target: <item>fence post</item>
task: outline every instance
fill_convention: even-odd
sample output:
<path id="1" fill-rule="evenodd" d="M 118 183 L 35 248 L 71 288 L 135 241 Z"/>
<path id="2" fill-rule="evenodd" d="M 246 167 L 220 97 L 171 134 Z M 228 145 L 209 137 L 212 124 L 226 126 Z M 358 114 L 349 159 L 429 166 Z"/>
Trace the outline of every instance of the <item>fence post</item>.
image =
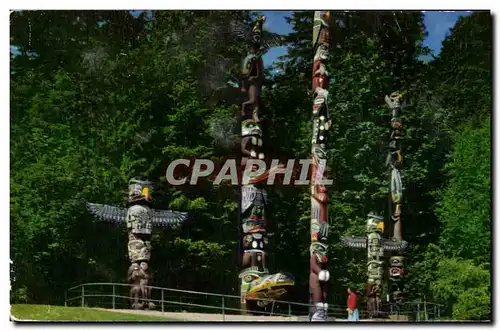
<path id="1" fill-rule="evenodd" d="M 288 303 L 288 314 L 291 318 L 291 305 L 292 304 Z"/>
<path id="2" fill-rule="evenodd" d="M 427 307 L 426 302 L 425 300 L 424 303 L 424 315 L 425 321 L 428 321 Z"/>
<path id="3" fill-rule="evenodd" d="M 161 307 L 163 313 L 164 311 L 164 290 L 162 287 L 161 292 Z"/>
<path id="4" fill-rule="evenodd" d="M 112 309 L 115 309 L 115 285 L 113 284 L 112 300 Z"/>
<path id="5" fill-rule="evenodd" d="M 85 295 L 84 290 L 84 285 L 82 285 L 81 298 L 81 307 L 84 307 L 85 303 L 84 296 Z"/>
<path id="6" fill-rule="evenodd" d="M 224 322 L 225 320 L 225 300 L 223 296 L 222 298 L 222 316 Z"/>
<path id="7" fill-rule="evenodd" d="M 64 306 L 67 307 L 67 291 L 65 291 L 65 299 Z"/>
<path id="8" fill-rule="evenodd" d="M 417 321 L 420 321 L 420 303 L 417 303 Z"/>

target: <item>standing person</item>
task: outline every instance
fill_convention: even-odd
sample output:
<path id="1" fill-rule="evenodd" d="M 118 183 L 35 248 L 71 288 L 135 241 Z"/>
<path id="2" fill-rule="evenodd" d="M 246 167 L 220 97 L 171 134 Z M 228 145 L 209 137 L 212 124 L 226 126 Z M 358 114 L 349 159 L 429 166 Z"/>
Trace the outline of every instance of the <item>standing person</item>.
<path id="1" fill-rule="evenodd" d="M 357 295 L 349 288 L 348 287 L 347 292 L 349 295 L 347 300 L 348 320 L 349 321 L 358 321 L 359 319 L 359 312 L 357 306 Z"/>

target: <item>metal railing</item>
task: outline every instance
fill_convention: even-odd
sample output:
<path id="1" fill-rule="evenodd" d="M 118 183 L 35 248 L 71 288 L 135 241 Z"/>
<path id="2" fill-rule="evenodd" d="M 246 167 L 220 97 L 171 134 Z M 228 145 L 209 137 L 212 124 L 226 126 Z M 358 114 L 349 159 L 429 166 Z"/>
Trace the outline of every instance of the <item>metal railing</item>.
<path id="1" fill-rule="evenodd" d="M 240 315 L 243 311 L 240 307 L 240 296 L 195 291 L 151 286 L 147 286 L 151 291 L 151 299 L 142 301 L 148 301 L 155 304 L 155 310 L 173 312 L 208 313 L 221 314 L 224 321 L 226 315 Z M 65 293 L 65 306 L 94 307 L 116 309 L 130 309 L 131 298 L 128 294 L 131 284 L 111 283 L 86 283 L 68 289 Z M 270 301 L 263 310 L 246 310 L 247 313 L 263 316 L 280 316 L 301 321 L 308 320 L 311 305 L 303 303 L 268 299 L 259 299 L 259 301 Z M 421 321 L 439 319 L 440 309 L 439 305 L 426 303 L 425 310 L 421 311 L 420 307 L 411 309 L 408 302 L 406 305 L 400 305 L 393 315 L 404 315 L 413 321 Z M 347 316 L 346 306 L 329 305 L 328 310 L 329 320 L 345 320 Z M 367 319 L 368 315 L 366 310 L 360 310 L 360 319 Z M 247 302 L 256 301 L 247 299 Z"/>

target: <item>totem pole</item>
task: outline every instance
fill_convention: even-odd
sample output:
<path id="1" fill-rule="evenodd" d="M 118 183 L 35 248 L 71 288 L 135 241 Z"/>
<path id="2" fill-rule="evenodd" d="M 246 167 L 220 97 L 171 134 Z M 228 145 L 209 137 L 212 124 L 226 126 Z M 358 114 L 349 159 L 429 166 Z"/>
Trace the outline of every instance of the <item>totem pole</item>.
<path id="1" fill-rule="evenodd" d="M 383 218 L 371 212 L 367 217 L 366 237 L 341 237 L 341 241 L 344 246 L 356 249 L 367 249 L 367 273 L 368 279 L 367 284 L 367 308 L 370 319 L 371 318 L 380 316 L 381 310 L 381 297 L 383 270 L 383 260 L 385 251 L 393 252 L 402 250 L 407 247 L 407 242 L 393 239 L 383 239 L 384 225 Z"/>
<path id="2" fill-rule="evenodd" d="M 397 241 L 402 241 L 401 209 L 403 188 L 399 169 L 402 167 L 402 153 L 401 149 L 402 133 L 402 124 L 400 116 L 401 107 L 400 102 L 401 94 L 394 92 L 389 96 L 385 96 L 385 100 L 391 111 L 391 130 L 389 149 L 386 165 L 389 169 L 390 175 L 390 181 L 391 195 L 389 205 L 389 211 L 392 216 L 393 226 L 392 238 Z M 398 304 L 403 300 L 402 284 L 402 278 L 404 273 L 403 264 L 404 259 L 402 249 L 394 255 L 390 257 L 389 276 L 391 284 L 392 301 Z"/>
<path id="3" fill-rule="evenodd" d="M 263 298 L 275 299 L 287 292 L 287 287 L 293 286 L 295 282 L 292 276 L 284 273 L 270 274 L 267 265 L 267 254 L 266 250 L 268 242 L 266 222 L 267 193 L 264 188 L 263 181 L 267 175 L 253 176 L 249 168 L 242 176 L 249 178 L 248 182 L 241 185 L 240 217 L 243 233 L 242 243 L 243 253 L 241 264 L 242 269 L 239 275 L 241 282 L 240 292 L 242 312 L 247 312 L 247 300 L 256 300 L 258 307 L 263 307 L 271 301 L 265 300 L 258 300 Z M 259 114 L 260 92 L 263 80 L 263 66 L 262 55 L 265 48 L 261 43 L 262 29 L 265 17 L 261 16 L 254 25 L 251 36 L 251 47 L 243 62 L 241 87 L 244 97 L 249 98 L 241 105 L 241 159 L 240 166 L 243 173 L 248 162 L 253 159 L 264 160 L 264 155 L 261 124 Z"/>
<path id="4" fill-rule="evenodd" d="M 329 36 L 329 11 L 322 16 L 320 11 L 315 11 L 314 16 L 313 39 L 314 58 L 312 78 L 313 105 L 312 118 L 313 124 L 312 147 L 311 196 L 311 214 L 310 233 L 311 237 L 310 254 L 310 271 L 309 284 L 312 306 L 310 317 L 310 321 L 326 321 L 328 306 L 326 302 L 327 296 L 327 283 L 330 277 L 327 267 L 328 233 L 328 194 L 327 187 L 322 182 L 326 166 L 327 137 L 331 122 L 328 118 L 328 109 L 327 105 L 329 78 L 323 62 L 328 58 Z"/>
<path id="5" fill-rule="evenodd" d="M 187 218 L 187 213 L 165 210 L 157 210 L 149 208 L 152 200 L 152 183 L 146 179 L 136 177 L 129 180 L 128 206 L 125 208 L 99 204 L 87 203 L 87 207 L 92 214 L 100 219 L 114 223 L 126 223 L 128 231 L 128 253 L 131 264 L 128 270 L 128 281 L 131 286 L 129 295 L 131 299 L 133 309 L 154 309 L 154 304 L 149 301 L 151 298 L 151 292 L 149 287 L 151 282 L 149 268 L 148 264 L 151 256 L 151 234 L 154 226 L 171 226 L 176 227 L 183 223 Z"/>

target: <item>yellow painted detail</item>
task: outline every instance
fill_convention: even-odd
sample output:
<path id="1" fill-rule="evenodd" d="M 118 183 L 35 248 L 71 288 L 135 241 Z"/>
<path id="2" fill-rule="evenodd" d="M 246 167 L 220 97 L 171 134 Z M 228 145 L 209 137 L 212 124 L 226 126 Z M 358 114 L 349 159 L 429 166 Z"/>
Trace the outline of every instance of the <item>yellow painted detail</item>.
<path id="1" fill-rule="evenodd" d="M 251 289 L 246 295 L 251 294 L 259 292 L 273 287 L 290 286 L 294 286 L 294 283 L 292 282 L 281 282 L 279 283 L 271 283 L 265 284 L 261 286 L 257 286 L 257 287 Z"/>

